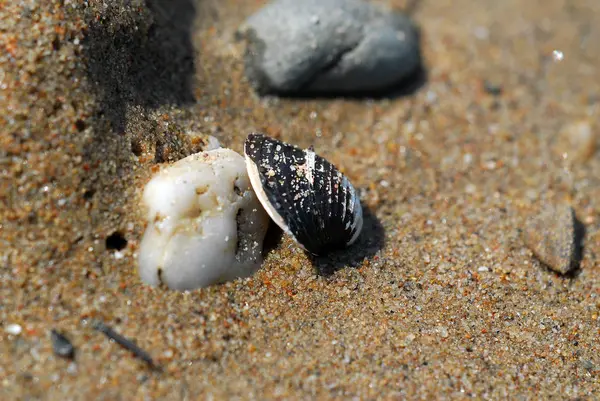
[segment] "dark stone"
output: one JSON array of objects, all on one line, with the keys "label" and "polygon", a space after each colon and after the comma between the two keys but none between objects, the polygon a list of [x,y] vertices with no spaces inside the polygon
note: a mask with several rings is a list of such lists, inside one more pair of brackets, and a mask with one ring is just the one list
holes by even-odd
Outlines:
[{"label": "dark stone", "polygon": [[486,80],[485,82],[484,80],[484,88],[485,92],[491,95],[495,96],[499,96],[501,95],[503,91],[503,87],[499,84],[491,82]]},{"label": "dark stone", "polygon": [[272,93],[288,94],[303,93],[326,94],[334,93],[349,94],[385,91],[420,69],[419,34],[417,28],[406,16],[381,8],[360,0],[278,0],[269,4],[250,17],[237,33],[246,40],[247,46],[245,58],[246,75],[255,89],[261,94]]},{"label": "dark stone", "polygon": [[55,330],[51,330],[51,338],[53,350],[56,355],[62,357],[62,358],[73,359],[75,355],[75,349],[71,342],[64,335],[60,333]]}]

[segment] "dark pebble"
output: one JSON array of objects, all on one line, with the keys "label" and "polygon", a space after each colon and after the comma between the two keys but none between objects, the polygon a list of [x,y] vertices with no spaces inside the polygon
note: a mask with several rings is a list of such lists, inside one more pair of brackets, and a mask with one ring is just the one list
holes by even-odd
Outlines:
[{"label": "dark pebble", "polygon": [[71,342],[63,335],[55,330],[51,330],[51,338],[53,350],[56,355],[64,358],[73,359],[75,354],[75,349]]},{"label": "dark pebble", "polygon": [[246,75],[258,93],[303,94],[351,94],[386,90],[417,71],[420,65],[419,35],[417,29],[408,17],[360,0],[277,0],[270,3],[249,18],[237,33],[247,42],[245,61]]},{"label": "dark pebble", "polygon": [[485,80],[487,81],[484,81],[484,88],[485,92],[491,95],[495,96],[499,96],[503,93],[503,89],[501,85]]}]

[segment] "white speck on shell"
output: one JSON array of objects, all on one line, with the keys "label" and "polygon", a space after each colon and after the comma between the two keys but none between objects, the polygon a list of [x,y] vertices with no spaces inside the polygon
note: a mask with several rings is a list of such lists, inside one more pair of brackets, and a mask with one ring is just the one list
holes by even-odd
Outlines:
[{"label": "white speck on shell", "polygon": [[314,185],[314,174],[313,174],[315,167],[315,152],[309,149],[305,151],[306,165],[306,177],[311,186]]}]

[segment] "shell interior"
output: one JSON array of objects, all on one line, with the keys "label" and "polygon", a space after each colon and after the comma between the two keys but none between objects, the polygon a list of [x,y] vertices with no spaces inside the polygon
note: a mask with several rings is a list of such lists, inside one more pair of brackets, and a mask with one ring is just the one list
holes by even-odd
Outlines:
[{"label": "shell interior", "polygon": [[245,143],[246,162],[250,180],[259,200],[270,216],[284,231],[292,236],[303,248],[312,253],[318,255],[350,245],[358,238],[363,224],[362,208],[357,193],[347,178],[330,163],[318,155],[311,149],[304,150],[260,134],[253,133],[249,135]]}]

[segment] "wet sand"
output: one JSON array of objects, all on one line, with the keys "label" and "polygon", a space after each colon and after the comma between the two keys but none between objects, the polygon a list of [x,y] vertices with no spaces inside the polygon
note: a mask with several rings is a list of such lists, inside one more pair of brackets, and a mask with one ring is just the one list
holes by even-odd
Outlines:
[{"label": "wet sand", "polygon": [[[261,99],[253,94],[243,74],[243,46],[233,40],[236,27],[264,3],[213,0],[137,1],[107,9],[98,1],[74,8],[71,1],[27,1],[0,6],[0,263],[0,399],[445,399],[594,399],[600,397],[600,151],[589,155],[563,133],[575,122],[589,124],[600,142],[600,9],[598,1],[420,1],[411,13],[421,28],[426,75],[420,83],[393,96],[370,99]],[[143,285],[137,275],[135,257],[144,226],[139,200],[144,185],[161,164],[179,159],[203,147],[187,133],[211,134],[237,152],[250,131],[259,131],[302,146],[312,145],[351,178],[369,212],[359,244],[328,259],[312,261],[288,237],[272,232],[264,266],[254,277],[187,293],[172,292]],[[535,259],[520,235],[527,218],[548,203],[570,202],[586,231],[580,269],[566,277],[556,274]],[[92,328],[94,320],[101,320],[148,352],[161,369],[154,369]],[[65,334],[76,348],[74,362],[55,356],[49,334],[53,328]],[[23,330],[17,335],[7,333],[15,323]],[[401,10],[403,1],[387,2]]]}]

